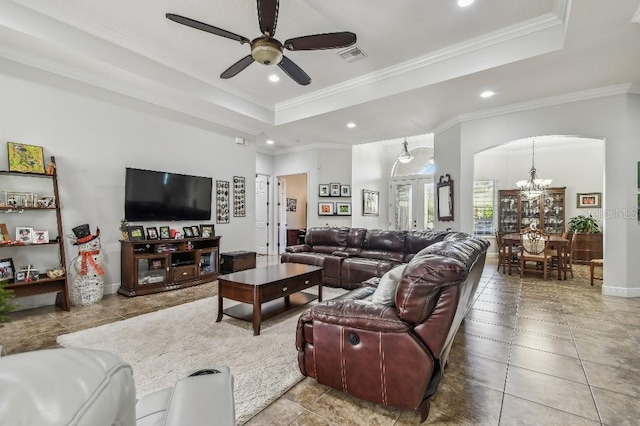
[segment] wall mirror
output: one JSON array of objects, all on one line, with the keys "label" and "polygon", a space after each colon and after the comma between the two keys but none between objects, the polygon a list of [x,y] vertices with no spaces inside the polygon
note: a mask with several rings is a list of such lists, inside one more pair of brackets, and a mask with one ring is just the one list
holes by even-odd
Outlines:
[{"label": "wall mirror", "polygon": [[454,221],[454,195],[453,180],[448,173],[444,176],[440,176],[439,180],[437,184],[438,218],[439,221]]}]

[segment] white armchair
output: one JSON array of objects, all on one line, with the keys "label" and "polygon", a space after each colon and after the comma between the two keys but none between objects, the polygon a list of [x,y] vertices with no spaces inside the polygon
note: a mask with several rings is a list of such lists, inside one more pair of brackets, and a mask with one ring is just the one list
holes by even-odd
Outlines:
[{"label": "white armchair", "polygon": [[84,349],[61,348],[22,353],[0,358],[0,424],[25,426],[82,425],[92,426],[211,425],[235,426],[235,414],[233,392],[233,379],[227,367],[216,367],[179,380],[175,386],[146,395],[136,403],[135,388],[131,367],[113,354],[103,351]]}]

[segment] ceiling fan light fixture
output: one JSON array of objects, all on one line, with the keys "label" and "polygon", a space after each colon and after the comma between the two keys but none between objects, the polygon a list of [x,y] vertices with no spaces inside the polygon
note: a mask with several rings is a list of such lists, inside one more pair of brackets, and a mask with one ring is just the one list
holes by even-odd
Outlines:
[{"label": "ceiling fan light fixture", "polygon": [[280,77],[276,74],[272,74],[267,78],[272,82],[278,82],[280,79]]},{"label": "ceiling fan light fixture", "polygon": [[282,46],[278,41],[271,39],[257,39],[252,42],[252,47],[251,54],[254,60],[264,65],[277,65],[283,58]]}]

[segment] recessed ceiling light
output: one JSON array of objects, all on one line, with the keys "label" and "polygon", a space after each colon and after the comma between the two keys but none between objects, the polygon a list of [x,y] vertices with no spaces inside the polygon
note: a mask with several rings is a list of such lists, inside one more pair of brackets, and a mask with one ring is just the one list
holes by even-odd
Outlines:
[{"label": "recessed ceiling light", "polygon": [[495,92],[488,90],[483,92],[479,95],[483,98],[487,98],[492,97],[495,93]]},{"label": "recessed ceiling light", "polygon": [[356,126],[357,125],[353,122],[350,122],[345,125],[349,128],[355,128]]},{"label": "recessed ceiling light", "polygon": [[276,74],[272,74],[268,77],[271,82],[278,82],[280,79],[280,77]]},{"label": "recessed ceiling light", "polygon": [[274,141],[270,139],[266,140],[266,143],[270,145],[273,145],[274,143]]},{"label": "recessed ceiling light", "polygon": [[475,1],[473,0],[458,0],[457,3],[459,7],[466,7],[470,5]]}]

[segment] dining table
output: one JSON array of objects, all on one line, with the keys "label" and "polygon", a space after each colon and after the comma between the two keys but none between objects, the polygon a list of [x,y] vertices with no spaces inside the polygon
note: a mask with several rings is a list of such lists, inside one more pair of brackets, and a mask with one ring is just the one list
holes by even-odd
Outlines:
[{"label": "dining table", "polygon": [[[548,234],[544,238],[549,240],[549,247],[557,250],[559,267],[558,268],[558,280],[567,279],[568,254],[569,240],[570,239],[562,237],[562,235]],[[507,233],[502,236],[503,243],[506,247],[508,259],[512,259],[513,253],[513,248],[521,245],[521,233]],[[508,274],[511,275],[511,262],[508,262]]]}]

